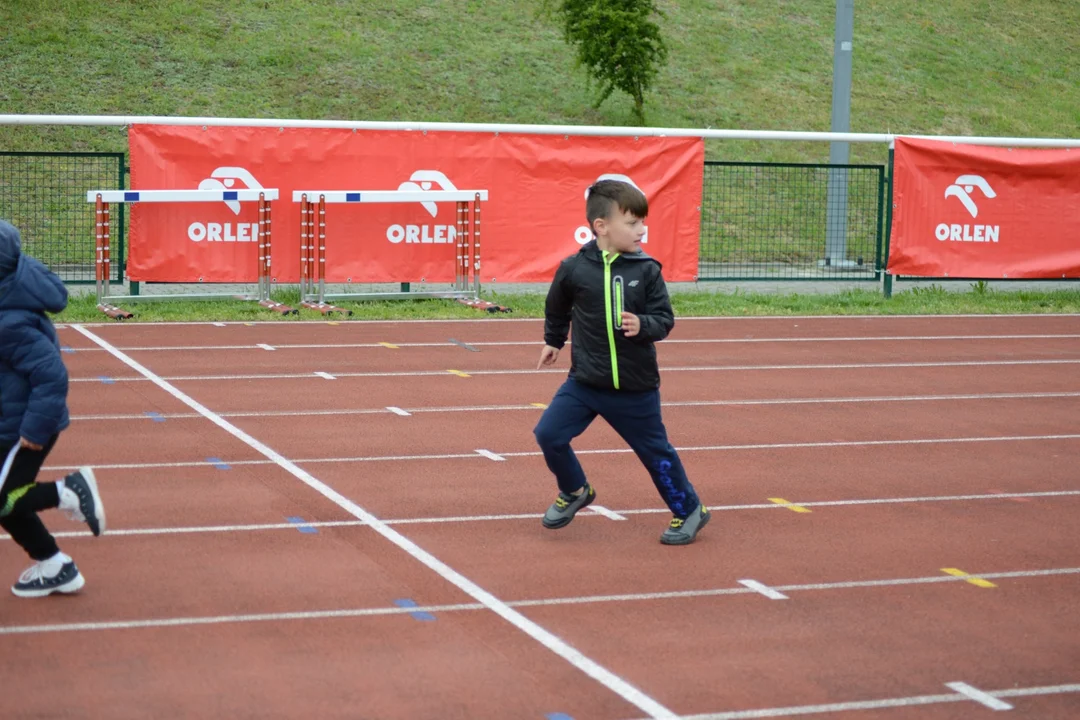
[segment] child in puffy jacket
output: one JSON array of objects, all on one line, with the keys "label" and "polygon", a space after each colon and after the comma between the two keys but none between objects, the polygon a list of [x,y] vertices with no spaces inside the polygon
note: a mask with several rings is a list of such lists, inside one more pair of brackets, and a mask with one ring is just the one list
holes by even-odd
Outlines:
[{"label": "child in puffy jacket", "polygon": [[37,483],[37,476],[60,433],[70,425],[67,404],[68,378],[54,327],[45,312],[59,313],[67,305],[67,291],[60,279],[39,262],[21,253],[20,234],[11,224],[0,220],[0,464],[0,525],[35,562],[11,589],[19,597],[44,597],[54,592],[74,593],[86,583],[71,557],[61,551],[37,514],[46,509],[59,508],[77,521],[86,522],[96,537],[105,530],[105,517],[94,474],[86,467],[56,482]]},{"label": "child in puffy jacket", "polygon": [[636,186],[608,178],[589,187],[585,213],[595,238],[561,262],[546,298],[544,342],[537,368],[555,363],[573,325],[573,338],[570,373],[533,431],[559,489],[559,495],[544,515],[543,526],[552,530],[567,526],[578,511],[591,504],[597,496],[570,444],[600,415],[630,446],[647,469],[656,488],[674,516],[659,540],[666,545],[685,545],[693,542],[712,514],[702,503],[668,437],[661,413],[659,369],[655,344],[667,337],[675,321],[660,263],[640,250],[648,211],[648,200]]}]

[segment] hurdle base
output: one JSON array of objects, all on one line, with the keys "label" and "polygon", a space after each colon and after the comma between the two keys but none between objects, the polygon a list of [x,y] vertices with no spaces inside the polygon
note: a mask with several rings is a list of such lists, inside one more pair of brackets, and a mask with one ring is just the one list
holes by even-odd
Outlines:
[{"label": "hurdle base", "polygon": [[306,309],[316,310],[324,315],[341,314],[347,316],[352,316],[352,311],[323,302],[309,301],[302,301],[300,306]]},{"label": "hurdle base", "polygon": [[423,299],[475,299],[475,294],[471,292],[455,291],[432,291],[428,292],[418,291],[407,291],[405,292],[336,293],[327,293],[322,296],[326,300],[344,300],[369,301]]},{"label": "hurdle base", "polygon": [[476,299],[459,298],[458,302],[475,309],[483,310],[489,313],[510,313],[514,311],[510,308],[487,301]]},{"label": "hurdle base", "polygon": [[105,303],[97,304],[97,309],[109,317],[115,320],[122,320],[129,319],[134,317],[132,313],[110,304]]},{"label": "hurdle base", "polygon": [[262,307],[273,311],[283,315],[294,315],[299,314],[299,310],[272,300],[261,300],[258,304]]},{"label": "hurdle base", "polygon": [[256,295],[242,295],[221,293],[219,294],[171,294],[149,295],[107,295],[104,300],[132,303],[160,302],[181,300],[186,301],[220,301],[227,300],[256,301],[261,299]]}]

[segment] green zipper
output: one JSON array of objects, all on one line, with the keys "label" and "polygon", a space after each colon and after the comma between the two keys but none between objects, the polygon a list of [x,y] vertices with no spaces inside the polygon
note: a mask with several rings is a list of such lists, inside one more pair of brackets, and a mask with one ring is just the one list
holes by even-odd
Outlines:
[{"label": "green zipper", "polygon": [[[614,389],[619,390],[619,376],[613,323],[612,300],[612,290],[610,266],[618,256],[617,253],[609,255],[608,251],[602,251],[604,266],[605,310],[607,332],[609,341]],[[622,304],[621,296],[617,300],[620,308]]]}]

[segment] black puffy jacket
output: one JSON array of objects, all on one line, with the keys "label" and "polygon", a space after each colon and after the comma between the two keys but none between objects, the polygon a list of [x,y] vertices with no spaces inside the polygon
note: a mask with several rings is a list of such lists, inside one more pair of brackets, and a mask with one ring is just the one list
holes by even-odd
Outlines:
[{"label": "black puffy jacket", "polygon": [[[674,326],[674,316],[660,263],[643,252],[615,256],[606,260],[594,239],[561,262],[547,295],[544,339],[546,344],[561,349],[566,341],[572,323],[573,331],[570,377],[581,383],[599,388],[634,392],[653,390],[659,387],[660,379],[654,343],[665,338]],[[639,334],[627,338],[620,327],[622,310],[638,315],[641,326]]]}]

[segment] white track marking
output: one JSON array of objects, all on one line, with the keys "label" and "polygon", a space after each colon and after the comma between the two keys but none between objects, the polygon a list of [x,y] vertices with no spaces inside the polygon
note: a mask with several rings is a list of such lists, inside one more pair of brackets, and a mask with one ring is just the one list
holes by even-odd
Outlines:
[{"label": "white track marking", "polygon": [[[835,507],[925,503],[1018,498],[1035,498],[1080,496],[1080,490],[1041,492],[977,494],[967,495],[844,500],[797,503],[804,507]],[[249,524],[150,528],[109,529],[109,537],[131,535],[168,535],[194,533],[245,532],[296,529],[294,523],[257,523]],[[508,514],[382,519],[387,525],[440,524],[490,522],[501,522],[519,520],[535,520],[543,516],[541,512]],[[594,514],[616,520],[626,520],[628,515],[669,514],[668,508],[626,509],[617,512],[604,508],[609,515],[599,512]],[[710,511],[725,512],[756,510],[773,510],[783,507],[774,503],[757,503],[737,505],[709,505]],[[362,527],[366,522],[358,520],[341,521],[320,521],[304,522],[305,527]],[[59,538],[92,537],[90,531],[62,531],[52,533]],[[0,534],[0,541],[11,539],[5,534]],[[588,517],[590,513],[583,513],[581,517]]]},{"label": "white track marking", "polygon": [[[965,701],[969,699],[956,693],[950,694],[916,696],[866,701],[860,701],[815,705],[715,713],[685,716],[681,720],[750,720],[853,711],[913,707],[917,706]],[[993,695],[1001,697],[1019,697],[1074,693],[1080,692],[1080,684],[1072,685],[1047,686],[1031,688],[1011,688],[993,692]],[[903,716],[897,716],[898,720],[902,720]]]},{"label": "white track marking", "polygon": [[595,504],[591,504],[589,507],[593,512],[593,513],[607,518],[612,520],[621,521],[625,521],[627,518],[615,512],[614,512],[603,506]]},{"label": "white track marking", "polygon": [[963,682],[950,682],[945,685],[960,694],[993,710],[1001,711],[1013,709],[1013,706],[1000,700],[985,692]]},{"label": "white track marking", "polygon": [[[808,315],[742,316],[719,317],[713,316],[690,316],[677,318],[677,322],[710,322],[721,324],[729,322],[764,321],[784,321],[796,324],[805,320],[823,320],[832,321],[865,320],[886,321],[902,319],[923,321],[931,323],[939,319],[962,319],[966,321],[991,320],[1009,320],[1015,318],[1031,318],[1041,320],[1080,317],[1080,313],[1047,314],[1043,313],[989,313],[976,315],[957,314],[927,315],[908,314],[886,315]],[[481,323],[488,325],[493,323],[504,324],[543,324],[543,318],[518,318],[489,317],[490,318],[363,320],[351,320],[348,325],[387,325],[456,324]],[[101,322],[97,323],[82,323],[82,327],[128,328],[147,325],[139,322],[122,325]],[[218,324],[210,321],[187,321],[183,322],[170,322],[169,326],[205,326]],[[297,326],[297,321],[268,321],[259,321],[258,326],[286,325]],[[252,325],[247,321],[231,321],[223,324],[239,326]],[[59,329],[75,328],[74,325],[60,324]],[[311,321],[311,325],[318,326],[326,323],[322,321]]]},{"label": "white track marking", "polygon": [[497,454],[485,449],[477,449],[475,452],[479,455],[494,461],[500,462],[504,462],[505,458]]},{"label": "white track marking", "polygon": [[[1035,360],[1004,360],[917,362],[770,365],[691,366],[685,367],[665,367],[663,372],[722,372],[840,370],[904,368],[979,367],[1055,365],[1080,365],[1080,359],[1039,359]],[[197,375],[167,376],[159,378],[167,382],[194,381],[274,380],[281,379],[310,379],[315,377],[308,373],[274,373],[268,374]],[[443,370],[422,371],[344,372],[335,374],[341,378],[424,377],[454,377]],[[567,374],[565,369],[536,370],[532,369],[507,369],[503,370],[469,370],[470,375],[479,376]],[[146,382],[148,378],[136,376],[110,378],[115,382]],[[69,379],[71,383],[101,382],[100,377],[77,377]]]},{"label": "white track marking", "polygon": [[411,416],[411,413],[399,407],[393,406],[388,406],[386,409],[397,415],[406,417]]},{"label": "white track marking", "polygon": [[764,584],[752,579],[744,579],[737,581],[742,585],[761,594],[770,599],[777,600],[785,600],[789,597]]},{"label": "white track marking", "polygon": [[[411,612],[445,613],[490,609],[484,602],[402,608],[397,606],[279,613],[184,617],[79,623],[62,623],[42,625],[8,626],[0,625],[0,635],[57,632],[110,630],[207,624],[261,622],[389,615]],[[757,593],[756,589],[745,587],[728,587],[708,589],[626,594],[582,596],[505,601],[506,606],[513,608],[564,606],[611,603],[642,602],[727,596]],[[778,588],[789,592],[920,585],[963,581],[953,576],[928,576],[930,577],[905,578],[783,586]],[[1080,574],[1080,568],[1058,568],[1040,570],[992,573],[980,573],[980,577],[997,578],[1024,578],[1049,577]]]},{"label": "white track marking", "polygon": [[[1080,397],[1080,391],[1062,391],[1056,392],[1005,393],[897,396],[865,396],[810,398],[775,398],[736,400],[683,401],[661,402],[662,407],[698,407],[753,406],[827,404],[846,404],[955,401],[961,400],[1044,399]],[[324,410],[266,410],[217,413],[222,417],[303,417],[376,414],[383,410],[362,408],[352,409],[344,408]],[[545,409],[531,404],[508,405],[433,406],[408,409],[407,414],[428,414],[474,412],[536,411]],[[146,420],[147,416],[144,412],[131,414],[73,415],[71,420],[92,421]],[[202,417],[196,413],[160,414],[164,419],[186,419]],[[407,412],[401,408],[386,408],[394,411]]]},{"label": "white track marking", "polygon": [[[700,338],[674,339],[668,338],[663,341],[664,345],[802,343],[938,341],[997,340],[1069,339],[1079,339],[1080,334],[1050,334],[912,335],[825,337]],[[115,346],[123,352],[168,352],[236,350],[253,349],[312,349],[316,350],[349,349],[379,349],[386,347],[378,343],[281,343],[269,348],[264,344],[210,345]],[[538,343],[534,340],[517,341],[473,341],[466,344],[475,347],[535,347]],[[433,342],[399,342],[394,345],[400,348],[446,348],[453,344]],[[99,348],[74,348],[75,352],[100,352]]]},{"label": "white track marking", "polygon": [[[930,439],[848,441],[827,441],[819,442],[677,447],[678,452],[755,451],[760,450],[829,448],[840,447],[913,446],[921,445],[1005,442],[1073,440],[1080,439],[1080,434],[1058,435],[967,437]],[[329,457],[297,459],[296,464],[384,462],[465,459],[475,459],[480,456],[475,453],[445,453],[416,455]],[[98,469],[143,469],[212,466],[206,459],[192,461],[145,463],[97,464],[93,466]],[[609,449],[584,449],[575,451],[578,455],[587,454],[603,455],[612,454],[627,454],[633,451],[628,448]],[[502,458],[543,456],[541,451],[499,452]],[[264,465],[273,463],[267,460],[225,460],[231,465]],[[45,466],[42,470],[57,471],[77,470],[80,466],[55,465]]]},{"label": "white track marking", "polygon": [[542,627],[515,610],[362,508],[271,448],[221,417],[83,327],[75,325],[75,329],[132,369],[227,432],[259,453],[359,520],[363,520],[375,531],[419,562],[585,674],[652,718],[676,718],[675,713]]},{"label": "white track marking", "polygon": [[334,380],[337,378],[333,375],[325,372],[318,371],[313,374],[317,376],[327,380]]}]

